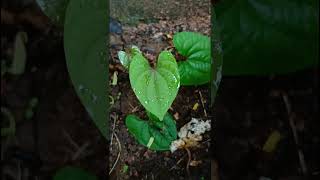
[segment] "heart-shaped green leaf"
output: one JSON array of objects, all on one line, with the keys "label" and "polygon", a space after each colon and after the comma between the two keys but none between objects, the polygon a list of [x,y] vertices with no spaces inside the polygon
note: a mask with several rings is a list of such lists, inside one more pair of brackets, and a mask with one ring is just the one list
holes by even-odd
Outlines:
[{"label": "heart-shaped green leaf", "polygon": [[108,18],[107,14],[108,4],[106,0],[97,0],[93,1],[87,0],[71,0],[67,10],[64,31],[64,43],[67,65],[70,77],[77,93],[86,109],[97,126],[104,136],[108,138],[107,134],[108,128],[108,111],[109,99],[107,95],[108,82],[107,47]]},{"label": "heart-shaped green leaf", "polygon": [[217,3],[215,7],[218,23],[221,30],[221,37],[224,53],[224,61],[223,74],[230,75],[259,75],[280,74],[292,72],[317,65],[319,60],[319,0],[224,0]]},{"label": "heart-shaped green leaf", "polygon": [[170,107],[177,94],[180,84],[180,78],[176,61],[173,55],[168,51],[164,51],[160,53],[155,69],[151,68],[149,62],[145,59],[141,53],[137,53],[133,56],[130,64],[129,71],[130,82],[134,92],[141,103],[147,111],[149,111],[161,120],[162,120],[167,111]]},{"label": "heart-shaped green leaf", "polygon": [[175,34],[173,38],[173,42],[175,47],[181,55],[187,57],[187,60],[185,61],[178,62],[179,67],[179,71],[181,79],[181,85],[199,85],[207,83],[210,81],[211,61],[211,49],[210,38],[201,34],[193,32],[182,32]]},{"label": "heart-shaped green leaf", "polygon": [[139,143],[153,150],[168,150],[170,149],[170,145],[172,141],[176,140],[177,136],[176,126],[175,122],[172,117],[169,113],[166,113],[165,117],[164,115],[163,121],[149,117],[151,121],[144,121],[137,117],[133,115],[128,115],[126,118],[126,125],[130,133],[136,138]]}]

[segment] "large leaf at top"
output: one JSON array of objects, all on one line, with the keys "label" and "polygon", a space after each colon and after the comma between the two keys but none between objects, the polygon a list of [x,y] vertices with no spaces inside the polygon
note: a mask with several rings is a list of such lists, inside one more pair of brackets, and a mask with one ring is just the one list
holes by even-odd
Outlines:
[{"label": "large leaf at top", "polygon": [[224,54],[224,62],[223,73],[227,75],[246,75],[255,74],[264,75],[278,73],[288,73],[318,64],[319,32],[319,0],[225,0],[218,2],[215,8],[218,22],[221,32]]},{"label": "large leaf at top", "polygon": [[53,178],[53,180],[97,180],[97,177],[94,175],[82,169],[76,167],[66,166],[68,167],[64,167],[57,171]]},{"label": "large leaf at top", "polygon": [[185,61],[178,62],[179,67],[179,71],[181,79],[181,85],[199,85],[204,84],[209,82],[211,78],[211,47],[210,38],[201,34],[193,32],[182,32],[175,34],[173,38],[173,42],[175,47],[181,55],[187,57],[187,60]]},{"label": "large leaf at top", "polygon": [[69,2],[71,0],[36,0],[36,1],[44,13],[55,23],[62,26],[64,23],[66,10]]},{"label": "large leaf at top", "polygon": [[64,31],[64,42],[68,71],[76,91],[86,109],[104,136],[108,138],[107,133],[108,128],[107,124],[108,120],[108,115],[107,111],[109,103],[107,95],[108,79],[108,70],[106,53],[107,49],[107,23],[108,25],[107,11],[108,5],[106,0],[94,0],[96,1],[85,0],[81,1],[77,0],[71,0],[67,10]]},{"label": "large leaf at top", "polygon": [[175,122],[172,117],[169,113],[166,113],[165,117],[164,115],[163,121],[160,121],[149,115],[150,121],[144,121],[137,117],[133,115],[128,115],[126,118],[126,125],[129,131],[136,139],[139,143],[153,150],[159,150],[157,151],[165,150],[169,150],[172,141],[176,140],[177,136],[176,126]]},{"label": "large leaf at top", "polygon": [[162,120],[167,111],[170,107],[177,94],[180,84],[180,78],[176,61],[172,54],[168,51],[164,51],[160,53],[158,59],[157,64],[155,68],[150,67],[150,65],[147,59],[145,59],[141,53],[137,53],[132,57],[129,69],[129,73],[130,81],[132,88],[138,99],[145,108],[145,109],[153,114],[158,118]]}]

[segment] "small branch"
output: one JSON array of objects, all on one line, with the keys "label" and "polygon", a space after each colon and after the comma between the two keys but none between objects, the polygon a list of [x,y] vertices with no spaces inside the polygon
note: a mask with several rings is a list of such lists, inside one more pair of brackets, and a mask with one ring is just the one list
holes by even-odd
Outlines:
[{"label": "small branch", "polygon": [[111,114],[111,118],[115,121],[113,121],[113,127],[111,137],[110,147],[110,151],[112,151],[113,137],[114,132],[115,128],[115,124],[117,119],[117,115],[115,114],[113,114],[112,116]]},{"label": "small branch", "polygon": [[189,168],[191,160],[192,156],[191,158],[191,153],[189,149],[187,148],[184,149],[187,151],[188,157],[188,161],[186,167],[187,173],[190,178],[190,173]]},{"label": "small branch", "polygon": [[296,127],[294,123],[292,112],[291,104],[289,103],[289,99],[286,93],[282,93],[283,100],[285,104],[289,118],[289,123],[294,137],[295,143],[296,144],[299,158],[299,160],[303,175],[306,175],[307,173],[307,169],[305,161],[303,152],[302,151],[299,147],[298,135],[297,134]]},{"label": "small branch", "polygon": [[205,107],[203,97],[201,91],[199,90],[200,99],[203,107],[205,117],[207,117],[207,113]]},{"label": "small branch", "polygon": [[169,171],[173,170],[177,165],[181,163],[181,161],[188,155],[186,154],[184,155],[182,155],[184,156],[180,158],[175,165],[171,167]]},{"label": "small branch", "polygon": [[91,144],[87,142],[81,146],[74,154],[72,158],[72,162],[73,161],[77,160],[80,156],[87,148],[87,147]]},{"label": "small branch", "polygon": [[119,150],[117,158],[110,171],[109,172],[109,176],[111,174],[115,167],[118,162],[119,158],[120,160],[120,155],[122,150],[121,149],[121,145],[120,141],[117,136],[116,133],[113,133],[118,143],[118,146]]},{"label": "small branch", "polygon": [[63,134],[69,142],[75,149],[79,149],[80,148],[78,144],[74,141],[68,132],[64,129],[62,130],[63,132]]}]

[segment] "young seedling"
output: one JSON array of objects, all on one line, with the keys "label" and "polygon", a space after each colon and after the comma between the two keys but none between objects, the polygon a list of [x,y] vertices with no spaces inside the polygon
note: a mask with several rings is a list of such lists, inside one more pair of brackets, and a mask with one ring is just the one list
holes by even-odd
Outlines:
[{"label": "young seedling", "polygon": [[169,51],[162,51],[159,55],[156,66],[152,68],[139,49],[135,45],[127,53],[121,50],[118,54],[120,61],[125,67],[129,69],[129,76],[131,85],[134,92],[140,102],[147,111],[149,121],[144,121],[133,115],[128,115],[126,118],[126,124],[129,130],[140,143],[154,150],[169,150],[171,142],[177,138],[176,125],[171,115],[167,113],[167,112],[176,96],[180,85],[180,76],[178,70],[178,66],[174,57]]},{"label": "young seedling", "polygon": [[191,32],[182,32],[176,34],[173,39],[174,44],[179,53],[188,59],[177,63],[174,56],[168,51],[162,51],[159,55],[156,65],[153,69],[138,47],[134,46],[126,52],[119,50],[118,55],[120,61],[129,71],[130,82],[133,90],[138,99],[147,111],[149,121],[144,121],[133,115],[126,116],[126,125],[130,133],[142,144],[153,150],[169,150],[172,142],[177,139],[177,132],[175,122],[170,114],[166,113],[177,95],[178,90],[180,86],[180,82],[184,85],[198,85],[208,83],[210,80],[211,63],[210,44],[210,39],[200,34]]}]

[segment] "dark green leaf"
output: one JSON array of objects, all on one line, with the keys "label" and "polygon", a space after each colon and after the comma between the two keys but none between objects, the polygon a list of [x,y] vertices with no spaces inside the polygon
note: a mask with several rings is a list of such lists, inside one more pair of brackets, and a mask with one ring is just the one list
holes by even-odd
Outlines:
[{"label": "dark green leaf", "polygon": [[164,51],[159,54],[156,68],[154,69],[150,67],[149,62],[145,59],[141,53],[137,53],[133,56],[131,61],[129,70],[130,82],[134,92],[141,103],[144,107],[158,118],[162,120],[167,111],[170,107],[177,94],[180,84],[180,78],[176,61],[172,54],[168,51]]},{"label": "dark green leaf", "polygon": [[97,126],[104,136],[108,138],[107,133],[108,128],[107,124],[108,120],[108,115],[107,111],[109,103],[107,94],[108,76],[108,69],[106,53],[107,49],[107,6],[108,8],[107,1],[103,0],[97,0],[93,1],[87,0],[71,0],[68,7],[64,29],[64,41],[65,51],[68,69],[72,82],[82,102]]},{"label": "dark green leaf", "polygon": [[82,169],[74,167],[65,167],[59,170],[58,170],[54,176],[53,180],[97,180],[97,177],[94,175]]},{"label": "dark green leaf", "polygon": [[223,73],[227,75],[247,75],[254,74],[263,75],[292,72],[318,64],[319,54],[319,0],[273,0],[225,0],[219,2],[215,8],[219,27],[221,27],[221,35],[223,44],[224,56],[224,62]]},{"label": "dark green leaf", "polygon": [[213,7],[212,6],[211,29],[211,44],[213,44],[212,48],[211,46],[212,54],[211,74],[211,79],[210,83],[211,83],[210,87],[211,87],[210,99],[211,99],[210,103],[210,107],[213,107],[214,100],[216,96],[220,82],[222,78],[222,69],[223,59],[223,55],[220,37],[220,31],[216,21],[216,15]]},{"label": "dark green leaf", "polygon": [[164,117],[163,121],[149,121],[149,122],[141,120],[141,119],[133,115],[128,115],[126,118],[126,125],[130,133],[137,139],[139,143],[147,147],[149,143],[149,148],[153,150],[169,150],[171,142],[177,138],[177,134],[175,121],[169,113],[167,113]]},{"label": "dark green leaf", "polygon": [[65,18],[65,15],[68,4],[70,0],[36,0],[38,4],[44,13],[55,23],[61,26],[63,26]]},{"label": "dark green leaf", "polygon": [[207,83],[210,81],[211,61],[211,51],[210,38],[206,36],[197,33],[191,32],[182,32],[175,34],[173,38],[173,42],[175,47],[181,55],[187,57],[187,60],[178,63],[181,80],[181,85],[199,85]]}]

